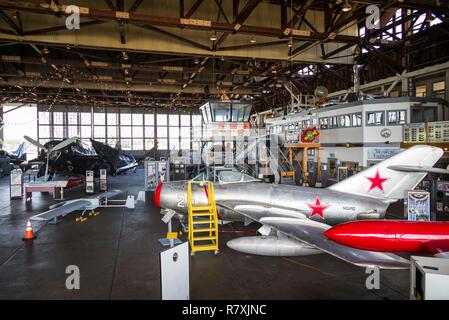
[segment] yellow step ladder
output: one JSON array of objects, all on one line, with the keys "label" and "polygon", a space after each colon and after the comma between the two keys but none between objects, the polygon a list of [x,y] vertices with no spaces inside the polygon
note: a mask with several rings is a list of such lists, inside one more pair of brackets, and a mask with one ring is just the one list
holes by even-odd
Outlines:
[{"label": "yellow step ladder", "polygon": [[[187,194],[188,214],[188,237],[191,248],[191,253],[193,256],[195,252],[202,251],[214,251],[216,255],[219,251],[218,244],[218,218],[215,200],[213,183],[208,181],[195,181],[191,180],[188,184]],[[196,184],[204,188],[208,199],[208,204],[199,206],[193,204],[192,185]]]}]

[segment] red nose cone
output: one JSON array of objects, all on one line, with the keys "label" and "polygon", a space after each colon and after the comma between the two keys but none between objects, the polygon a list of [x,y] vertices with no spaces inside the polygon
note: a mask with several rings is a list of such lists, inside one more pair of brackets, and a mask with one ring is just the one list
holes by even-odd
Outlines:
[{"label": "red nose cone", "polygon": [[154,204],[155,202],[156,207],[160,208],[160,196],[163,185],[163,182],[159,182],[159,183],[155,191],[154,200]]}]

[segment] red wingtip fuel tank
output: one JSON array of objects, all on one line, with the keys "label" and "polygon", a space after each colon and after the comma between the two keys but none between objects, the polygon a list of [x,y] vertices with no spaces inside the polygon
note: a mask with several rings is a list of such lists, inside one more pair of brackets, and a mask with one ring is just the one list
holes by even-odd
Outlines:
[{"label": "red wingtip fuel tank", "polygon": [[162,180],[158,185],[155,191],[154,198],[154,202],[156,207],[160,208],[161,206],[161,193],[163,185],[163,184]]},{"label": "red wingtip fuel tank", "polygon": [[428,254],[433,254],[449,251],[449,222],[419,222],[380,220],[373,221],[369,220],[364,221],[356,221],[340,224],[329,229],[324,233],[326,237],[336,242],[349,247],[365,250],[385,252],[413,254],[421,253]]}]

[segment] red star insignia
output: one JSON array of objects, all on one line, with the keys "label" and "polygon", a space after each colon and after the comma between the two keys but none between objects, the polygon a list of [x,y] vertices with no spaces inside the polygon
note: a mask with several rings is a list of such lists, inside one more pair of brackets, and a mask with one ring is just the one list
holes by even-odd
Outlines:
[{"label": "red star insignia", "polygon": [[321,203],[319,198],[317,195],[316,200],[316,202],[314,203],[309,203],[307,204],[312,210],[309,216],[309,218],[311,218],[315,215],[319,215],[324,221],[324,210],[330,206],[322,204]]},{"label": "red star insignia", "polygon": [[374,177],[366,177],[371,183],[371,185],[369,191],[373,190],[375,188],[379,188],[384,193],[383,184],[389,178],[384,178],[380,177],[380,174],[378,168]]}]

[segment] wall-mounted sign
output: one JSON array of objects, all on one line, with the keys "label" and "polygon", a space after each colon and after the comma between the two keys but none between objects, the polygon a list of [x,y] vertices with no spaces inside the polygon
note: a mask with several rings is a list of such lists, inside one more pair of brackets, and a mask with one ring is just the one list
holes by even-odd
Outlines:
[{"label": "wall-mounted sign", "polygon": [[311,128],[308,128],[303,130],[301,134],[301,142],[306,143],[318,143],[319,141],[319,133],[315,126]]},{"label": "wall-mounted sign", "polygon": [[367,159],[370,160],[384,160],[389,158],[401,152],[401,149],[397,148],[369,148],[367,152]]}]

